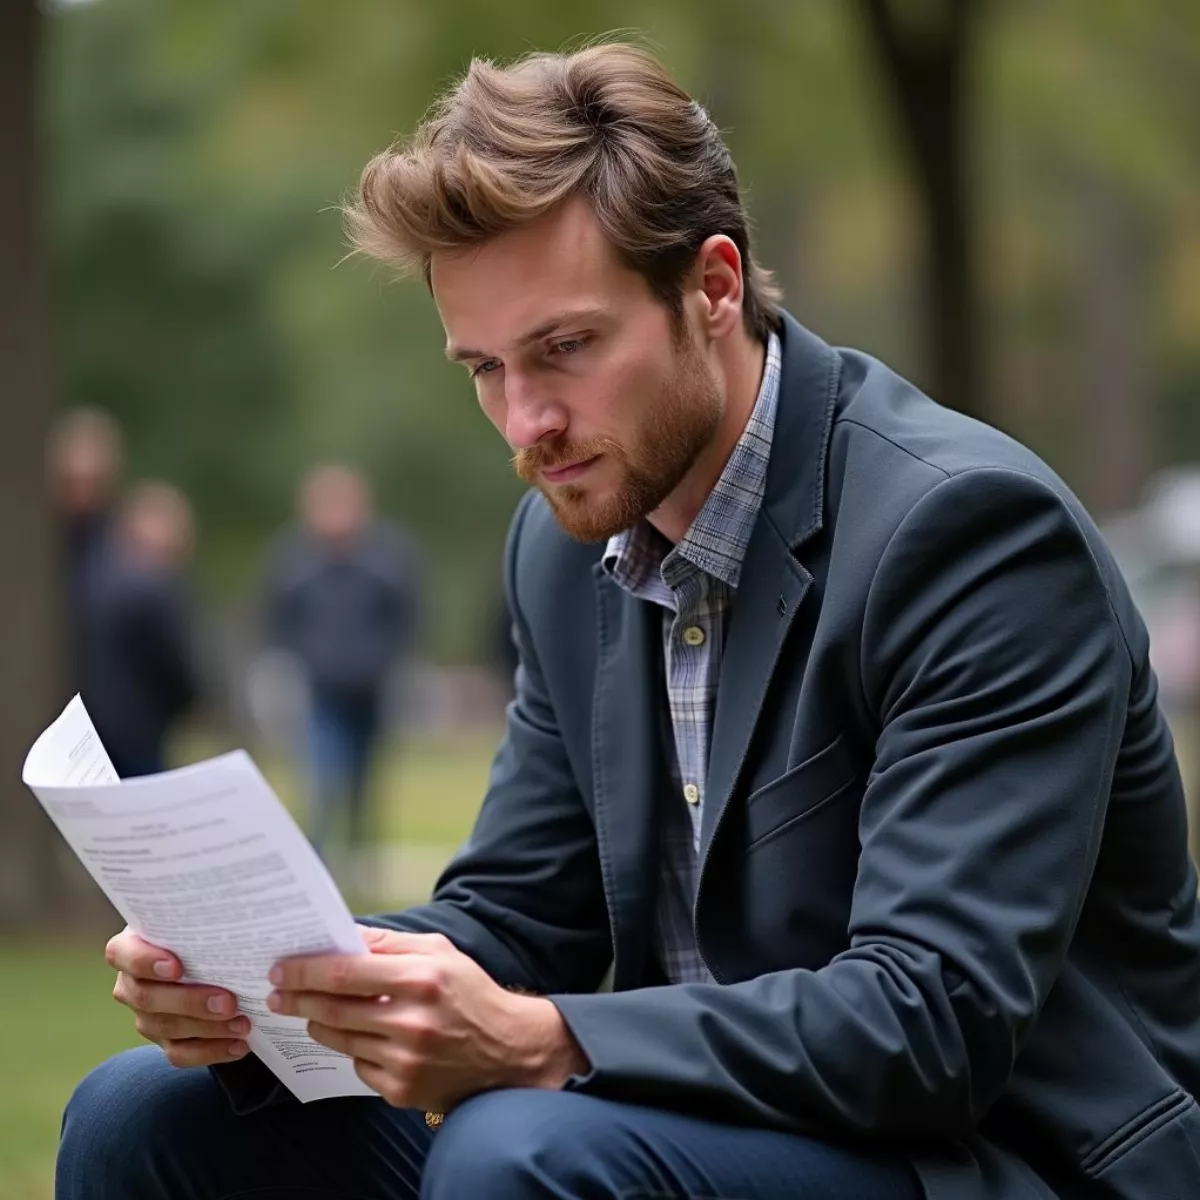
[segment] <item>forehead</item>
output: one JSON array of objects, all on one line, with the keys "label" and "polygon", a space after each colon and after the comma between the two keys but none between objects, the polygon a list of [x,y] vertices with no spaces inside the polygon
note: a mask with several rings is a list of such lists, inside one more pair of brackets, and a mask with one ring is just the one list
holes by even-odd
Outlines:
[{"label": "forehead", "polygon": [[455,345],[499,350],[554,313],[573,308],[607,308],[650,293],[642,277],[623,263],[586,203],[577,199],[530,223],[466,249],[434,253],[430,268],[431,288],[449,339]]}]

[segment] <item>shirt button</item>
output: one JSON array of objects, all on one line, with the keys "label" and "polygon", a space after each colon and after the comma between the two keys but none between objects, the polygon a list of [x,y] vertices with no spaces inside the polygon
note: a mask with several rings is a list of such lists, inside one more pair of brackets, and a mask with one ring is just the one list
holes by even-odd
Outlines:
[{"label": "shirt button", "polygon": [[695,647],[701,646],[705,642],[706,638],[704,630],[696,624],[688,627],[684,630],[683,637],[687,645]]},{"label": "shirt button", "polygon": [[683,789],[684,798],[690,806],[698,804],[700,797],[699,788],[693,783],[687,783]]}]

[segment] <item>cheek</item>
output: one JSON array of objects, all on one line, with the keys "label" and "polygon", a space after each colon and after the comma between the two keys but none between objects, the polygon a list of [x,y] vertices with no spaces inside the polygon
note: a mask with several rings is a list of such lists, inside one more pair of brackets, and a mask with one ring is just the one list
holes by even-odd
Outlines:
[{"label": "cheek", "polygon": [[605,391],[603,406],[604,419],[611,429],[619,434],[635,434],[644,427],[648,415],[662,395],[668,375],[660,362],[640,357],[632,357],[621,364],[620,369],[614,372]]},{"label": "cheek", "polygon": [[606,415],[619,417],[637,408],[644,385],[641,374],[635,363],[623,363],[606,374],[602,387],[598,389],[594,402],[594,407]]},{"label": "cheek", "polygon": [[669,331],[656,321],[648,321],[634,327],[633,335],[624,348],[619,364],[620,369],[629,376],[630,382],[644,388],[652,388],[660,385],[673,369],[676,359]]},{"label": "cheek", "polygon": [[484,386],[477,386],[477,401],[482,411],[489,421],[503,437],[505,435],[507,420],[507,409],[502,392],[496,388]]}]

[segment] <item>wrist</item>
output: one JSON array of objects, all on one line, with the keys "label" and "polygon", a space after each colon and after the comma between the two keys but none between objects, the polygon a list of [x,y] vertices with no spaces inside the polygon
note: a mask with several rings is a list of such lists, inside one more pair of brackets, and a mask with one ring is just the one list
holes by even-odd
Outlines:
[{"label": "wrist", "polygon": [[512,1077],[505,1082],[509,1085],[555,1089],[561,1088],[572,1075],[587,1073],[589,1063],[558,1009],[551,1001],[540,997],[514,996],[518,1033],[512,1040]]}]

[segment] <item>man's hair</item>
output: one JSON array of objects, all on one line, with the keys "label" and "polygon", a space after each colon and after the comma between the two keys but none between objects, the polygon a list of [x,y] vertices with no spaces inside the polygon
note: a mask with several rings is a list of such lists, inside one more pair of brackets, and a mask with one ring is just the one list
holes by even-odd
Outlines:
[{"label": "man's hair", "polygon": [[734,164],[720,134],[704,109],[680,88],[653,54],[629,44],[607,43],[566,54],[533,53],[506,67],[474,59],[463,79],[438,101],[411,139],[375,157],[363,170],[358,197],[346,210],[348,229],[355,247],[373,257],[421,272],[429,283],[431,254],[474,245],[536,219],[574,196],[586,199],[610,243],[675,315],[680,314],[683,282],[703,241],[715,234],[728,235],[741,254],[744,276],[744,319],[747,330],[762,341],[779,322],[780,293],[768,272],[755,263]]}]

